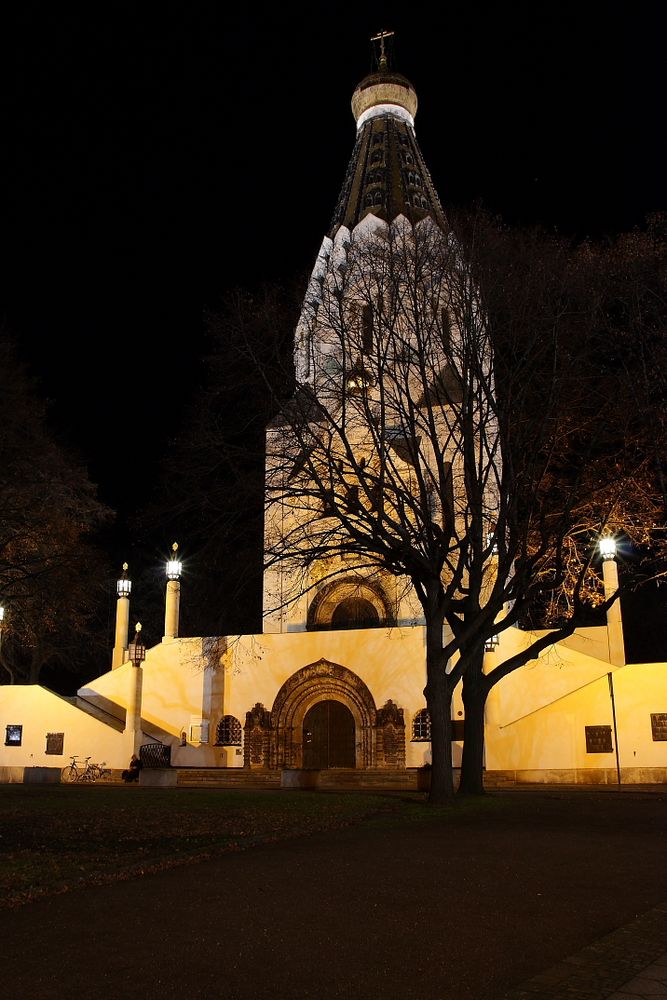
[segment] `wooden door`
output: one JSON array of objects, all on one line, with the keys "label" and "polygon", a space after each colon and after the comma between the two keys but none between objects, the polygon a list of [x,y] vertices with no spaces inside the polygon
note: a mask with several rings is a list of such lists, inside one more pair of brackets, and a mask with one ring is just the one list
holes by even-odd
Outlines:
[{"label": "wooden door", "polygon": [[327,700],[316,704],[305,714],[303,726],[303,768],[355,768],[355,728],[354,719],[349,709],[339,701]]}]

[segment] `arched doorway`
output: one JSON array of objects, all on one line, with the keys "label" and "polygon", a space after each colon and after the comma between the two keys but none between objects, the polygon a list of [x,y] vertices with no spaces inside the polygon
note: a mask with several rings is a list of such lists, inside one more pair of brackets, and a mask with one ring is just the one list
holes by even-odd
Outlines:
[{"label": "arched doorway", "polygon": [[[244,728],[244,766],[252,768],[315,768],[348,767],[360,769],[377,768],[405,768],[405,726],[402,709],[389,698],[381,708],[376,708],[373,696],[363,680],[344,666],[321,659],[296,671],[282,684],[270,712],[259,702],[247,713]],[[304,738],[309,732],[311,736],[307,746]],[[328,748],[323,763],[324,743]]]},{"label": "arched doorway", "polygon": [[324,700],[315,704],[306,712],[303,722],[303,767],[308,768],[354,768],[356,763],[355,746],[355,722],[351,711],[341,702],[334,700]]}]

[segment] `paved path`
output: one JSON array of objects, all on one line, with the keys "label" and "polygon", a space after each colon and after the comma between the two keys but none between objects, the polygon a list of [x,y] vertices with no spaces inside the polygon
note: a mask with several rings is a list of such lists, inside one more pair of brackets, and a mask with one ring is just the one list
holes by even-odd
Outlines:
[{"label": "paved path", "polygon": [[548,800],[509,822],[495,814],[454,824],[386,821],[274,844],[125,882],[74,891],[0,913],[3,993],[38,1000],[120,1000],[124,998],[258,1000],[484,1000],[554,998],[592,1000],[624,997],[623,986],[667,953],[667,878],[665,873],[664,800],[643,801],[641,810],[626,810],[622,829],[611,800],[569,801],[564,825],[555,831]]},{"label": "paved path", "polygon": [[572,955],[505,995],[504,1000],[558,1000],[563,997],[572,1000],[628,1000],[640,998],[667,998],[667,901],[628,924],[601,938],[591,945]]}]

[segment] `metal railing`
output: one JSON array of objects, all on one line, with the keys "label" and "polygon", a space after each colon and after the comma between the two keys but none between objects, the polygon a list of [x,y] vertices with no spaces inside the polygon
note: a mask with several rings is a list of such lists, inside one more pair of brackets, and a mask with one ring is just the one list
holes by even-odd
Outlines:
[{"label": "metal railing", "polygon": [[158,743],[150,743],[141,746],[139,754],[142,765],[146,768],[163,768],[171,766],[171,747]]}]

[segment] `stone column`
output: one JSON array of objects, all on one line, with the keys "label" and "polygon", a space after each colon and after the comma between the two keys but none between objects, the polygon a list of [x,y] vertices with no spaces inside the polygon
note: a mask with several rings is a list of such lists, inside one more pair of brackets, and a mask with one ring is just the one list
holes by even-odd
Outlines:
[{"label": "stone column", "polygon": [[180,580],[168,580],[166,589],[164,638],[174,638],[178,637],[179,631],[180,586]]},{"label": "stone column", "polygon": [[112,657],[112,669],[115,669],[121,665],[127,660],[130,605],[130,601],[128,596],[123,595],[118,597],[117,602],[115,635],[115,639]]},{"label": "stone column", "polygon": [[125,730],[131,753],[138,756],[143,737],[141,721],[143,673],[142,667],[133,662],[130,678],[130,686]]},{"label": "stone column", "polygon": [[[615,665],[625,665],[624,641],[620,598],[617,598],[606,612],[607,624],[609,655],[610,662]],[[603,577],[605,597],[607,599],[617,592],[619,587],[618,566],[613,554],[603,556]]]}]

